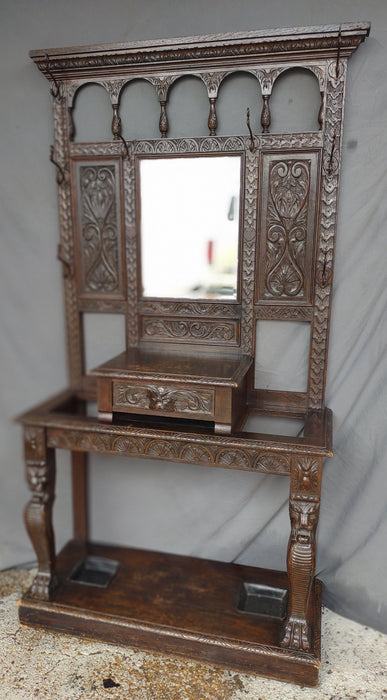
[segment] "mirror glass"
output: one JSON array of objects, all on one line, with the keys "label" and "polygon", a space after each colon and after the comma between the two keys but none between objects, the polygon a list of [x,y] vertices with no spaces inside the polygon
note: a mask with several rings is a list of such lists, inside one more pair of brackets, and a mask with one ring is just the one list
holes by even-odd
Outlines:
[{"label": "mirror glass", "polygon": [[166,157],[140,160],[141,238],[142,296],[149,297],[204,299],[237,299],[238,244],[241,177],[241,156],[196,156],[192,157]]}]

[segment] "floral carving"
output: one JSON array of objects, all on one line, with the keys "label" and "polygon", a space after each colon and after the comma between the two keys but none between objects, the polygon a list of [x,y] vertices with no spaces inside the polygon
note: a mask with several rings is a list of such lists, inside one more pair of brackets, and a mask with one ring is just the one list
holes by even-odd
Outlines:
[{"label": "floral carving", "polygon": [[102,165],[93,167],[87,166],[80,166],[81,216],[81,235],[83,270],[83,283],[85,292],[101,294],[120,292],[119,237],[117,219],[115,171],[114,166]]},{"label": "floral carving", "polygon": [[303,493],[317,490],[319,485],[319,462],[316,458],[305,456],[297,456],[292,482],[292,486],[295,492]]},{"label": "floral carving", "polygon": [[306,161],[285,160],[273,162],[270,167],[269,176],[269,195],[266,225],[267,229],[266,264],[265,274],[266,286],[265,297],[294,297],[302,294],[304,290],[305,258],[307,230],[307,209],[306,204],[310,186],[310,163]]}]

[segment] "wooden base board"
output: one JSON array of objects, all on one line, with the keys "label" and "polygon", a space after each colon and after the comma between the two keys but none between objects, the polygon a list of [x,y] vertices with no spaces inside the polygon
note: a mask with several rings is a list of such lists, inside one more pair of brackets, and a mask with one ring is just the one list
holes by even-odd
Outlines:
[{"label": "wooden base board", "polygon": [[[315,579],[309,609],[313,633],[312,651],[308,653],[280,648],[282,620],[277,617],[241,611],[237,608],[244,582],[288,589],[288,579],[285,573],[188,557],[111,546],[70,542],[58,556],[57,567],[60,583],[50,602],[36,600],[27,592],[19,604],[20,622],[25,625],[179,656],[224,666],[247,673],[262,675],[279,680],[312,686],[317,686],[320,660],[321,584]],[[70,580],[69,575],[86,556],[104,557],[120,563],[117,572],[106,588],[99,587]]]}]

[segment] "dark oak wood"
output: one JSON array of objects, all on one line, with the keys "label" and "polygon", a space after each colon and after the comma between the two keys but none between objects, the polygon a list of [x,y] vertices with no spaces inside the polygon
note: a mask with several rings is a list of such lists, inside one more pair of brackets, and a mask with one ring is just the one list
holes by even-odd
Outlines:
[{"label": "dark oak wood", "polygon": [[125,352],[94,369],[89,374],[97,377],[98,414],[101,421],[112,422],[114,412],[141,414],[196,420],[211,421],[214,425],[215,433],[230,434],[242,421],[246,412],[246,384],[247,374],[252,367],[253,360],[250,356],[223,357],[221,362],[214,356],[199,355],[193,356],[170,352],[152,351],[141,348],[130,348]]},{"label": "dark oak wood", "polygon": [[[321,587],[314,577],[323,459],[332,455],[332,417],[325,405],[325,391],[347,59],[369,33],[369,23],[345,24],[332,26],[33,51],[31,57],[49,81],[53,100],[55,141],[50,157],[57,171],[60,242],[57,254],[63,269],[70,388],[20,416],[24,429],[27,475],[31,496],[25,512],[26,525],[38,560],[38,574],[20,606],[21,623],[197,658],[274,678],[309,685],[317,685],[320,654]],[[91,452],[158,459],[176,462],[273,474],[289,478],[290,533],[286,573],[88,543],[87,458]],[[148,298],[142,293],[140,164],[143,158],[209,158],[232,155],[240,160],[238,267],[235,299]],[[302,392],[271,390],[254,384],[257,322],[262,320],[303,322],[311,326],[307,388]],[[271,134],[271,93],[278,77],[291,67],[305,68],[316,77],[321,97],[315,132]],[[218,136],[217,95],[225,78],[243,69],[255,77],[263,98],[260,135],[247,130],[235,136]],[[168,96],[178,78],[194,74],[204,83],[208,96],[208,135],[177,139],[168,138]],[[126,141],[122,136],[121,93],[128,82],[142,78],[154,87],[161,108],[156,114],[161,138]],[[120,313],[126,320],[126,351],[86,374],[83,313]],[[89,82],[102,85],[112,102],[111,141],[74,143],[73,111],[79,90]],[[72,451],[74,541],[56,558],[52,513],[55,494],[55,448]],[[243,582],[281,589],[288,602],[282,616],[265,615],[238,609]],[[68,579],[75,566],[88,556],[114,557],[119,563],[118,571],[105,589]],[[245,419],[253,414],[303,420],[304,430],[295,437],[247,431]],[[98,401],[98,419],[87,414],[87,402]],[[79,570],[88,569],[88,558]]]},{"label": "dark oak wood", "polygon": [[[49,603],[40,603],[28,594],[21,601],[19,612],[22,624],[113,642],[196,659],[270,677],[313,686],[317,684],[320,660],[321,591],[319,582],[315,580],[308,607],[315,634],[309,651],[296,652],[281,647],[282,619],[264,614],[247,613],[237,609],[243,584],[247,582],[287,590],[289,585],[286,574],[262,569],[142,550],[90,544],[85,547],[70,542],[58,557],[57,567],[61,583]],[[109,599],[107,604],[105,589],[70,581],[69,577],[75,566],[88,555],[107,557],[119,562],[119,568],[109,587]]]}]

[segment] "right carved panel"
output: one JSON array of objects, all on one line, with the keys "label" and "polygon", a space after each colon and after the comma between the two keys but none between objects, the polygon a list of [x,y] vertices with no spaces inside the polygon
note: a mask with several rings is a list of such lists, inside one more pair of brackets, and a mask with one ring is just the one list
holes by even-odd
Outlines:
[{"label": "right carved panel", "polygon": [[300,303],[310,303],[313,279],[313,256],[317,214],[317,185],[319,156],[317,152],[303,152],[295,154],[262,153],[262,176],[260,232],[258,270],[259,268],[258,301],[263,302],[289,304]]}]

